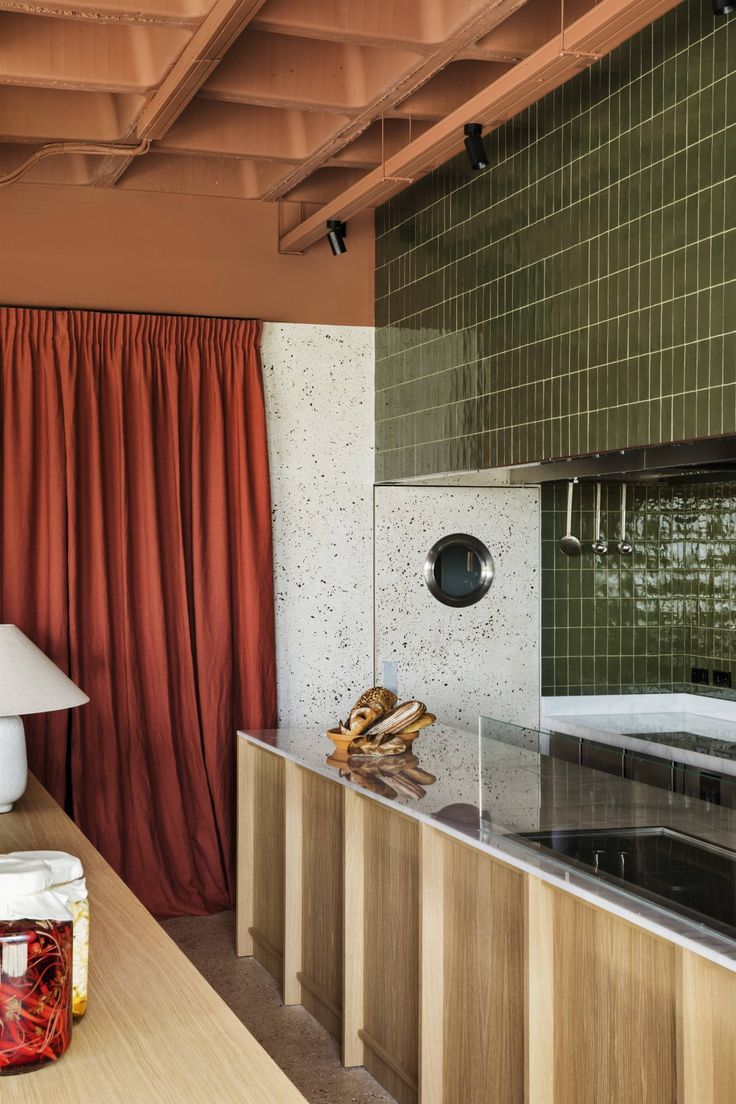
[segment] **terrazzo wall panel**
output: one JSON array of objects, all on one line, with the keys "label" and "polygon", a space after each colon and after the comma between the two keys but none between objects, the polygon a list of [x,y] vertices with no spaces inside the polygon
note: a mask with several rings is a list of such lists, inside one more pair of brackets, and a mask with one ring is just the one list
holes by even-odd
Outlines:
[{"label": "terrazzo wall panel", "polygon": [[279,725],[328,725],[370,682],[372,675],[373,594],[372,589],[373,374],[373,329],[368,327],[335,327],[266,323],[263,330],[262,358],[268,425],[273,520]]},{"label": "terrazzo wall panel", "polygon": [[[446,724],[475,730],[480,712],[515,723],[532,726],[538,725],[540,681],[540,502],[537,488],[404,486],[377,486],[375,492],[375,675],[380,680],[386,660],[398,664],[398,690],[401,697],[421,699]],[[471,534],[485,543],[494,558],[495,574],[491,589],[477,605],[452,609],[433,598],[425,584],[422,570],[427,552],[439,538],[455,532]]]}]

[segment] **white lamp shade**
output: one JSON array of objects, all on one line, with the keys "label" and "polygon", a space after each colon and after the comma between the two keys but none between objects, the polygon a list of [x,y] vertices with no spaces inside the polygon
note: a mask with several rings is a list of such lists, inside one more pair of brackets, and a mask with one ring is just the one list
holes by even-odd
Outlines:
[{"label": "white lamp shade", "polygon": [[70,708],[89,702],[89,697],[66,676],[60,669],[15,626],[6,624],[0,626],[0,717],[30,714]]}]

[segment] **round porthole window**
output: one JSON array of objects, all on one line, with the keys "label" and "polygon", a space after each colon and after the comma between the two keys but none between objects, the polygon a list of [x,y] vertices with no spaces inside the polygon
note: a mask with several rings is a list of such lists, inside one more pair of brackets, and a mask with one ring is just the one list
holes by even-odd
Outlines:
[{"label": "round porthole window", "polygon": [[455,607],[469,606],[477,602],[486,594],[492,583],[494,574],[494,564],[490,551],[481,541],[467,534],[451,534],[437,541],[428,552],[424,566],[424,574],[426,585],[435,598],[447,605]]}]

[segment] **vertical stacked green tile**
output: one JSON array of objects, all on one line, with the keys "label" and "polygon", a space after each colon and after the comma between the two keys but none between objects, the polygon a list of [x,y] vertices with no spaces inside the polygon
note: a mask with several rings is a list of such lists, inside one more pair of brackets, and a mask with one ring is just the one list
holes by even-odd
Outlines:
[{"label": "vertical stacked green tile", "polygon": [[602,486],[602,530],[610,548],[607,556],[597,557],[590,548],[595,536],[595,489],[589,484],[577,488],[572,532],[584,542],[582,556],[568,559],[557,546],[566,524],[566,486],[550,485],[543,487],[542,682],[545,695],[713,691],[712,687],[696,686],[691,681],[692,667],[729,672],[736,690],[736,483],[709,483],[654,487],[628,486],[627,537],[634,549],[630,557],[619,555],[621,486]]},{"label": "vertical stacked green tile", "polygon": [[452,160],[377,210],[376,333],[376,435],[378,480],[508,464],[736,432],[736,17],[716,19],[707,0],[686,0],[660,20],[487,137],[491,169],[473,174],[464,155]]}]

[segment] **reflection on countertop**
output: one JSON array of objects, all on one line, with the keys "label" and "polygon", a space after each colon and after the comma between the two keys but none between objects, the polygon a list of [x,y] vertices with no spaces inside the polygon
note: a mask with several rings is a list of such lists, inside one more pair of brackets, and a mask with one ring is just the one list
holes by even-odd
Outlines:
[{"label": "reflection on countertop", "polygon": [[[736,930],[731,934],[715,931],[705,917],[701,923],[679,911],[672,902],[652,900],[624,880],[618,886],[605,883],[584,867],[575,867],[535,843],[518,839],[520,833],[566,829],[667,828],[736,852],[736,811],[606,774],[540,754],[540,732],[484,719],[484,737],[439,725],[425,731],[413,747],[421,770],[437,779],[420,794],[398,791],[389,779],[380,779],[393,790],[393,795],[360,785],[367,797],[401,809],[406,815],[429,822],[512,864],[531,871],[553,883],[736,970]],[[321,731],[301,728],[248,733],[247,739],[267,746],[304,767],[351,787],[356,784],[347,767],[339,770],[327,763],[328,744]]]},{"label": "reflection on countertop", "polygon": [[348,755],[344,764],[336,763],[337,757],[332,755],[325,761],[337,767],[340,777],[360,787],[389,799],[395,799],[399,794],[420,801],[426,794],[426,787],[436,783],[436,777],[421,767],[418,757],[412,751],[408,750],[398,755],[356,754]]}]

